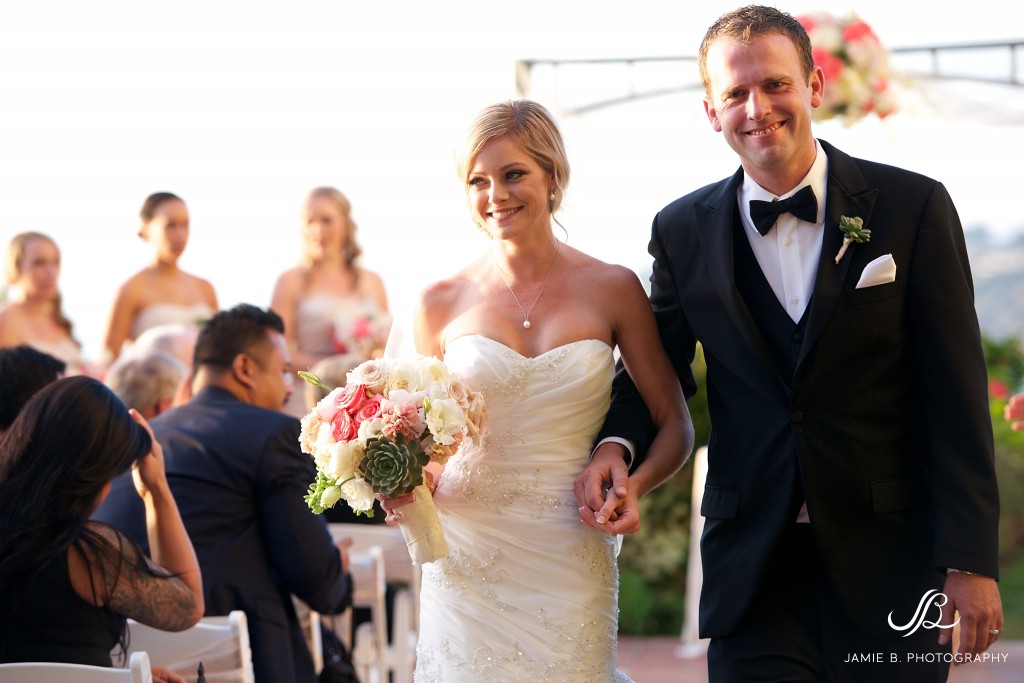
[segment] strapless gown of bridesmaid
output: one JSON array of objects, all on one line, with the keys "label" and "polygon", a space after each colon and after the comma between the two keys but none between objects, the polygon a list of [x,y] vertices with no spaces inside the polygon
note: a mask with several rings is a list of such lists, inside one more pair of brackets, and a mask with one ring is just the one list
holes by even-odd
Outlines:
[{"label": "strapless gown of bridesmaid", "polygon": [[206,302],[199,302],[189,305],[170,303],[161,303],[151,304],[138,311],[132,324],[132,338],[136,339],[145,331],[156,326],[168,324],[181,324],[197,326],[211,317],[215,313]]},{"label": "strapless gown of bridesmaid", "polygon": [[482,392],[488,408],[482,443],[465,447],[450,459],[434,495],[451,555],[423,567],[420,622],[415,681],[422,683],[538,681],[599,683],[630,680],[616,671],[618,570],[616,538],[582,525],[573,493],[573,480],[586,465],[596,436],[608,411],[614,367],[613,350],[599,340],[579,340],[530,359],[489,338],[471,334],[449,343],[444,361],[475,390]]}]

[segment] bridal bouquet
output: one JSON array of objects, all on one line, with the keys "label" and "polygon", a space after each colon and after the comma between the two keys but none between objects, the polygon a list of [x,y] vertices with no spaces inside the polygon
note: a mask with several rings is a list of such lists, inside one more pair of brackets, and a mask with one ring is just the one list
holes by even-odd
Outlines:
[{"label": "bridal bouquet", "polygon": [[868,24],[851,14],[841,19],[822,11],[797,17],[810,37],[815,64],[823,69],[825,78],[824,100],[819,108],[814,110],[813,115],[817,121],[839,116],[847,126],[872,112],[882,118],[896,111],[896,103],[889,77],[888,53]]},{"label": "bridal bouquet", "polygon": [[298,372],[304,380],[330,391],[301,422],[300,449],[314,458],[317,476],[304,500],[317,515],[343,499],[357,514],[371,515],[376,493],[395,498],[412,492],[416,501],[403,507],[400,525],[414,564],[422,564],[444,557],[448,552],[431,494],[424,482],[423,466],[432,461],[444,464],[466,438],[477,439],[484,415],[484,405],[480,394],[472,391],[437,358],[418,356],[368,360],[348,373],[345,387],[328,388],[312,373]]}]

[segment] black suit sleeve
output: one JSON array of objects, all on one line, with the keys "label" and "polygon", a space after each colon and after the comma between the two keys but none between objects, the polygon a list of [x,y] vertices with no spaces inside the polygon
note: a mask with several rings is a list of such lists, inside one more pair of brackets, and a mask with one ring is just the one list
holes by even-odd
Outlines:
[{"label": "black suit sleeve", "polygon": [[[663,241],[662,213],[654,219],[649,247],[653,260],[650,298],[662,343],[679,377],[685,396],[689,398],[695,393],[696,387],[690,366],[695,352],[695,339],[679,303],[676,276],[669,261],[670,255]],[[649,411],[631,378],[620,360],[612,389],[612,404],[598,440],[611,436],[628,439],[633,442],[635,449],[634,468],[641,462],[656,433]]]},{"label": "black suit sleeve", "polygon": [[935,529],[935,565],[941,568],[951,567],[998,577],[997,554],[999,501],[994,468],[994,446],[988,403],[987,373],[974,304],[972,278],[961,225],[950,196],[942,185],[936,182],[923,212],[908,283],[909,314],[916,371],[919,382],[920,427],[918,433],[920,451],[925,455]]},{"label": "black suit sleeve", "polygon": [[303,499],[315,477],[315,467],[311,458],[301,453],[298,445],[299,421],[290,422],[267,441],[260,476],[260,508],[261,524],[273,569],[281,584],[316,611],[331,615],[343,611],[351,602],[351,578],[343,569],[339,553],[333,544],[323,516],[313,514]]}]

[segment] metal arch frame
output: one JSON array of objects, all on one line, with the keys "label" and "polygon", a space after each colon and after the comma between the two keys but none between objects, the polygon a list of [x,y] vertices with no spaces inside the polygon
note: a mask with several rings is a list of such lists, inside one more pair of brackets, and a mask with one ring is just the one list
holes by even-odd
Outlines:
[{"label": "metal arch frame", "polygon": [[[1024,39],[1012,40],[895,48],[889,50],[891,56],[898,58],[904,55],[926,55],[930,57],[930,68],[923,70],[896,70],[903,76],[933,80],[956,80],[978,82],[1010,87],[1024,88],[1024,78],[1018,65],[1018,51],[1024,48]],[[551,66],[555,71],[562,65],[596,65],[607,64],[624,65],[631,70],[638,65],[657,62],[696,62],[696,56],[649,56],[648,57],[577,59],[518,59],[515,66],[515,85],[517,97],[529,97],[532,89],[533,69],[537,66]],[[991,50],[1007,50],[1008,68],[1005,76],[995,76],[968,74],[952,71],[942,65],[941,58],[946,55]],[[699,81],[678,86],[637,91],[630,82],[627,93],[564,110],[564,114],[572,116],[636,100],[699,90],[703,87]]]}]

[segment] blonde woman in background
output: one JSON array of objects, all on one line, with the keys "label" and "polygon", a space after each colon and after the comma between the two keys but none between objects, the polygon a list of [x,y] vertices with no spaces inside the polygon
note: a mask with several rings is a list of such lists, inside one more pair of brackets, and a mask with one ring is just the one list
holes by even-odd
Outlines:
[{"label": "blonde woman in background", "polygon": [[58,358],[66,364],[68,374],[80,374],[84,368],[80,344],[72,334],[73,325],[63,312],[61,295],[58,286],[61,262],[60,251],[55,241],[48,236],[37,232],[24,232],[14,236],[9,244],[6,268],[7,282],[10,286],[7,303],[0,310],[0,348],[27,345]]},{"label": "blonde woman in background", "polygon": [[186,205],[180,197],[168,192],[157,192],[146,199],[140,212],[141,224],[138,235],[151,244],[155,252],[152,263],[128,279],[118,290],[105,332],[102,362],[107,366],[119,356],[125,343],[131,342],[149,328],[168,323],[182,323],[195,326],[212,316],[219,308],[213,285],[204,279],[182,271],[178,265],[189,238],[189,213]]},{"label": "blonde woman in background", "polygon": [[[379,275],[357,265],[362,251],[356,240],[356,225],[351,216],[351,204],[340,191],[332,187],[318,187],[310,192],[303,203],[302,220],[303,251],[301,263],[280,275],[273,291],[271,308],[282,318],[295,367],[308,370],[319,361],[335,354],[356,354],[364,358],[380,356],[390,323],[385,285]],[[302,392],[294,392],[285,409],[299,417],[306,412]]]}]

